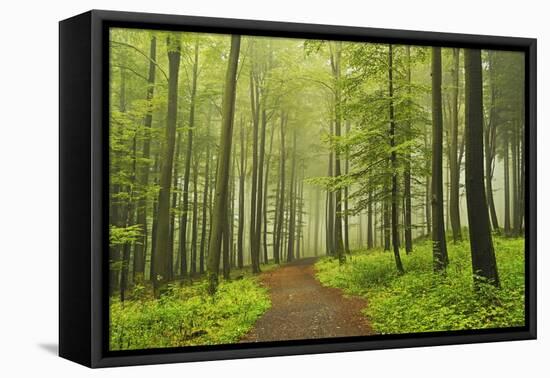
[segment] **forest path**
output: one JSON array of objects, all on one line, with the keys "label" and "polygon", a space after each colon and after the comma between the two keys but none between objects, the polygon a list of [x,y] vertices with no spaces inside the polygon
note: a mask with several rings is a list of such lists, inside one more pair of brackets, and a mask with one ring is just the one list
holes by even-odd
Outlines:
[{"label": "forest path", "polygon": [[373,334],[372,328],[360,311],[368,304],[364,299],[353,297],[345,298],[341,290],[333,288],[323,287],[315,277],[315,271],[314,264],[317,258],[307,258],[298,260],[271,271],[262,273],[260,279],[263,285],[269,289],[272,303],[272,307],[257,321],[253,329],[241,339],[241,342],[256,342],[301,339],[309,339],[335,337],[360,336]]}]

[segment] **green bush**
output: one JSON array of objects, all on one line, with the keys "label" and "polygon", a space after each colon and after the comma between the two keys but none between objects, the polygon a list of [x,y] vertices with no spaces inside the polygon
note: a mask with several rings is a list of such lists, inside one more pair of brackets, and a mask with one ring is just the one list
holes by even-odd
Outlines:
[{"label": "green bush", "polygon": [[524,239],[506,239],[495,237],[494,242],[501,285],[499,289],[487,284],[481,284],[479,290],[473,290],[470,249],[469,242],[448,243],[450,264],[445,274],[437,274],[432,271],[432,250],[430,241],[422,241],[414,246],[414,250],[410,255],[401,254],[406,274],[398,275],[394,264],[393,254],[379,250],[371,251],[360,251],[351,255],[346,264],[340,265],[335,259],[325,258],[316,264],[318,278],[323,285],[341,288],[348,294],[363,296],[369,301],[364,313],[370,320],[375,331],[381,334],[389,334],[524,326],[525,321],[524,306]]},{"label": "green bush", "polygon": [[[206,280],[184,286],[174,285],[158,301],[144,296],[140,299],[121,302],[115,298],[111,298],[110,311],[110,350],[121,350],[235,343],[246,334],[260,316],[271,306],[267,290],[259,286],[254,278],[247,277],[231,282],[222,282],[215,296],[208,295]],[[138,287],[137,291],[143,291],[143,287]]]}]

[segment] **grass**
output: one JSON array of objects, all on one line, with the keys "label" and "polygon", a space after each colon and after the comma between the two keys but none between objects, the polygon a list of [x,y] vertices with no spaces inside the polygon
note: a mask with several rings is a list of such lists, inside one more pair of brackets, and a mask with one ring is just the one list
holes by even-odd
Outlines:
[{"label": "grass", "polygon": [[368,306],[363,311],[370,321],[375,331],[380,334],[388,334],[495,328],[523,326],[525,321],[524,306],[524,238],[510,239],[495,237],[494,243],[501,285],[500,290],[488,284],[482,284],[479,291],[473,290],[470,250],[469,242],[448,243],[448,249],[450,264],[445,274],[437,274],[432,271],[432,250],[430,241],[422,241],[414,245],[414,250],[410,255],[401,254],[406,274],[398,276],[392,254],[381,250],[358,251],[349,256],[346,264],[340,266],[337,260],[325,257],[316,264],[318,278],[323,285],[343,289],[346,294],[364,296],[368,301]]},{"label": "grass", "polygon": [[239,279],[232,281],[222,281],[217,292],[214,296],[207,295],[207,280],[201,280],[181,286],[177,283],[170,286],[169,291],[158,300],[152,299],[149,290],[142,286],[134,287],[133,299],[121,302],[113,297],[110,301],[110,350],[123,350],[236,343],[250,330],[256,321],[271,305],[267,290],[259,285],[256,279],[240,271]]}]

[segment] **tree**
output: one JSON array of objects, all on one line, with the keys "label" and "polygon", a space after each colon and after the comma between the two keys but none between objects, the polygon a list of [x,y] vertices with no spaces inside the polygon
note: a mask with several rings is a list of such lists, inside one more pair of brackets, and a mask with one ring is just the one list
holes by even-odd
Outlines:
[{"label": "tree", "polygon": [[[330,59],[334,82],[334,98],[335,108],[334,113],[335,117],[334,126],[334,136],[338,139],[341,135],[341,126],[342,118],[341,109],[342,105],[341,90],[341,69],[342,43],[339,41],[328,45],[331,46]],[[342,190],[339,188],[335,190],[334,201],[335,201],[334,232],[334,252],[341,264],[345,262],[345,253],[343,240],[342,207]],[[338,148],[334,153],[334,175],[337,179],[341,174],[341,154]]]},{"label": "tree", "polygon": [[485,194],[483,168],[483,111],[481,50],[465,49],[465,80],[466,114],[465,134],[466,138],[466,159],[465,163],[466,185],[466,196],[468,212],[470,243],[474,282],[479,283],[482,278],[495,286],[499,286],[499,279],[495,255],[490,230],[489,216]]},{"label": "tree", "polygon": [[390,143],[391,153],[390,158],[392,171],[391,174],[391,230],[393,251],[397,270],[399,273],[403,273],[404,269],[401,261],[399,249],[398,216],[398,192],[397,183],[398,179],[397,166],[397,154],[395,150],[396,143],[395,128],[396,124],[395,119],[395,115],[393,93],[393,47],[390,43],[388,50],[389,51],[388,60],[389,110],[390,130],[389,134],[390,138]]},{"label": "tree", "polygon": [[[404,214],[404,222],[405,244],[406,253],[409,254],[412,250],[412,210],[411,177],[411,148],[407,148],[405,159],[404,180],[404,206],[403,210]],[[410,46],[406,46],[406,51],[407,58],[406,67],[406,74],[408,101],[407,100],[409,107],[412,95],[411,84],[411,57]],[[411,134],[412,124],[411,116],[408,117],[407,124],[407,133]]]},{"label": "tree", "polygon": [[218,284],[218,277],[222,236],[224,225],[227,221],[225,209],[227,203],[229,174],[231,158],[231,150],[233,130],[234,112],[236,92],[236,81],[241,39],[241,35],[231,35],[231,45],[225,81],[222,108],[222,125],[220,138],[219,163],[216,185],[212,223],[212,228],[209,246],[208,263],[209,294],[215,294]]},{"label": "tree", "polygon": [[[150,158],[150,153],[151,137],[150,133],[153,117],[153,113],[150,106],[154,96],[156,69],[155,63],[156,57],[156,37],[152,36],[150,40],[150,47],[147,86],[146,94],[147,106],[147,112],[144,118],[144,124],[145,134],[143,144],[142,159],[147,160]],[[134,281],[140,283],[144,280],[145,264],[145,257],[147,242],[147,195],[141,194],[137,208],[137,224],[141,227],[142,236],[135,247],[134,254],[134,262],[133,269]],[[139,170],[139,181],[145,188],[149,183],[149,172],[150,168],[148,164],[144,164]]]},{"label": "tree", "polygon": [[490,95],[490,102],[489,119],[486,121],[484,120],[486,126],[484,130],[485,168],[485,175],[487,194],[487,198],[489,209],[492,228],[498,235],[500,231],[493,193],[493,181],[494,163],[496,155],[497,129],[499,121],[498,119],[499,115],[497,100],[497,92],[495,74],[494,52],[489,52],[489,57],[488,61],[489,65]]},{"label": "tree", "polygon": [[431,191],[432,219],[432,234],[433,250],[434,270],[439,271],[444,270],[448,264],[448,259],[445,234],[444,221],[443,179],[443,127],[442,110],[441,87],[442,78],[441,71],[441,47],[432,47],[432,155],[432,168],[431,172],[432,178]]},{"label": "tree", "polygon": [[164,289],[170,275],[169,255],[168,257],[170,196],[174,152],[176,131],[178,86],[178,80],[181,52],[181,43],[179,35],[175,34],[167,37],[167,45],[169,65],[168,98],[168,105],[166,123],[166,128],[162,153],[160,181],[160,187],[158,199],[158,218],[155,242],[154,269],[154,275],[153,280],[155,295],[158,298]]},{"label": "tree", "polygon": [[290,206],[289,215],[288,241],[287,252],[287,262],[290,262],[294,260],[295,235],[296,217],[296,203],[295,198],[296,194],[295,189],[296,174],[297,152],[297,146],[296,142],[297,136],[297,129],[293,127],[293,137],[292,156],[291,171],[289,191],[289,208]]},{"label": "tree", "polygon": [[241,116],[240,125],[240,143],[239,186],[239,213],[237,235],[237,268],[242,269],[244,265],[244,235],[245,213],[245,182],[247,166],[246,165],[248,148],[248,144],[246,142],[243,120]]},{"label": "tree", "polygon": [[180,244],[179,249],[180,255],[181,269],[180,267],[182,278],[187,274],[187,229],[189,206],[189,185],[190,181],[193,147],[193,132],[195,125],[195,111],[198,73],[199,39],[196,37],[194,48],[194,58],[192,72],[192,79],[190,97],[189,121],[187,128],[187,137],[185,161],[182,196],[183,200],[182,205],[182,214],[180,224]]}]

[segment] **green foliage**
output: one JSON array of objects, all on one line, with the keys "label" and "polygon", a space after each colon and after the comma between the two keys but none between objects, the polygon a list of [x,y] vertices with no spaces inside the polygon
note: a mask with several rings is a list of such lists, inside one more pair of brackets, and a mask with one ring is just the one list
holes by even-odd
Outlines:
[{"label": "green foliage", "polygon": [[110,247],[131,243],[135,243],[142,235],[141,225],[133,225],[126,227],[118,227],[110,224],[109,229],[109,241]]},{"label": "green foliage", "polygon": [[158,300],[151,299],[143,286],[137,285],[134,290],[133,300],[121,302],[114,298],[111,299],[110,314],[110,350],[120,350],[222,344],[237,342],[253,325],[260,316],[271,306],[267,290],[259,286],[254,278],[245,277],[231,282],[222,282],[214,296],[208,295],[206,279],[184,287],[177,284],[171,285],[169,291]]},{"label": "green foliage", "polygon": [[370,251],[361,251],[351,256],[346,264],[341,266],[336,259],[326,258],[317,263],[317,276],[323,285],[342,288],[348,294],[364,296],[368,299],[369,305],[363,312],[370,320],[377,333],[388,334],[523,326],[525,318],[524,307],[524,239],[511,239],[495,238],[494,242],[502,288],[496,288],[488,284],[481,284],[476,292],[473,287],[469,241],[448,245],[450,264],[445,275],[432,272],[432,250],[430,241],[424,241],[416,245],[414,251],[409,255],[402,256],[406,274],[399,276],[395,269],[392,254],[380,250]]}]

